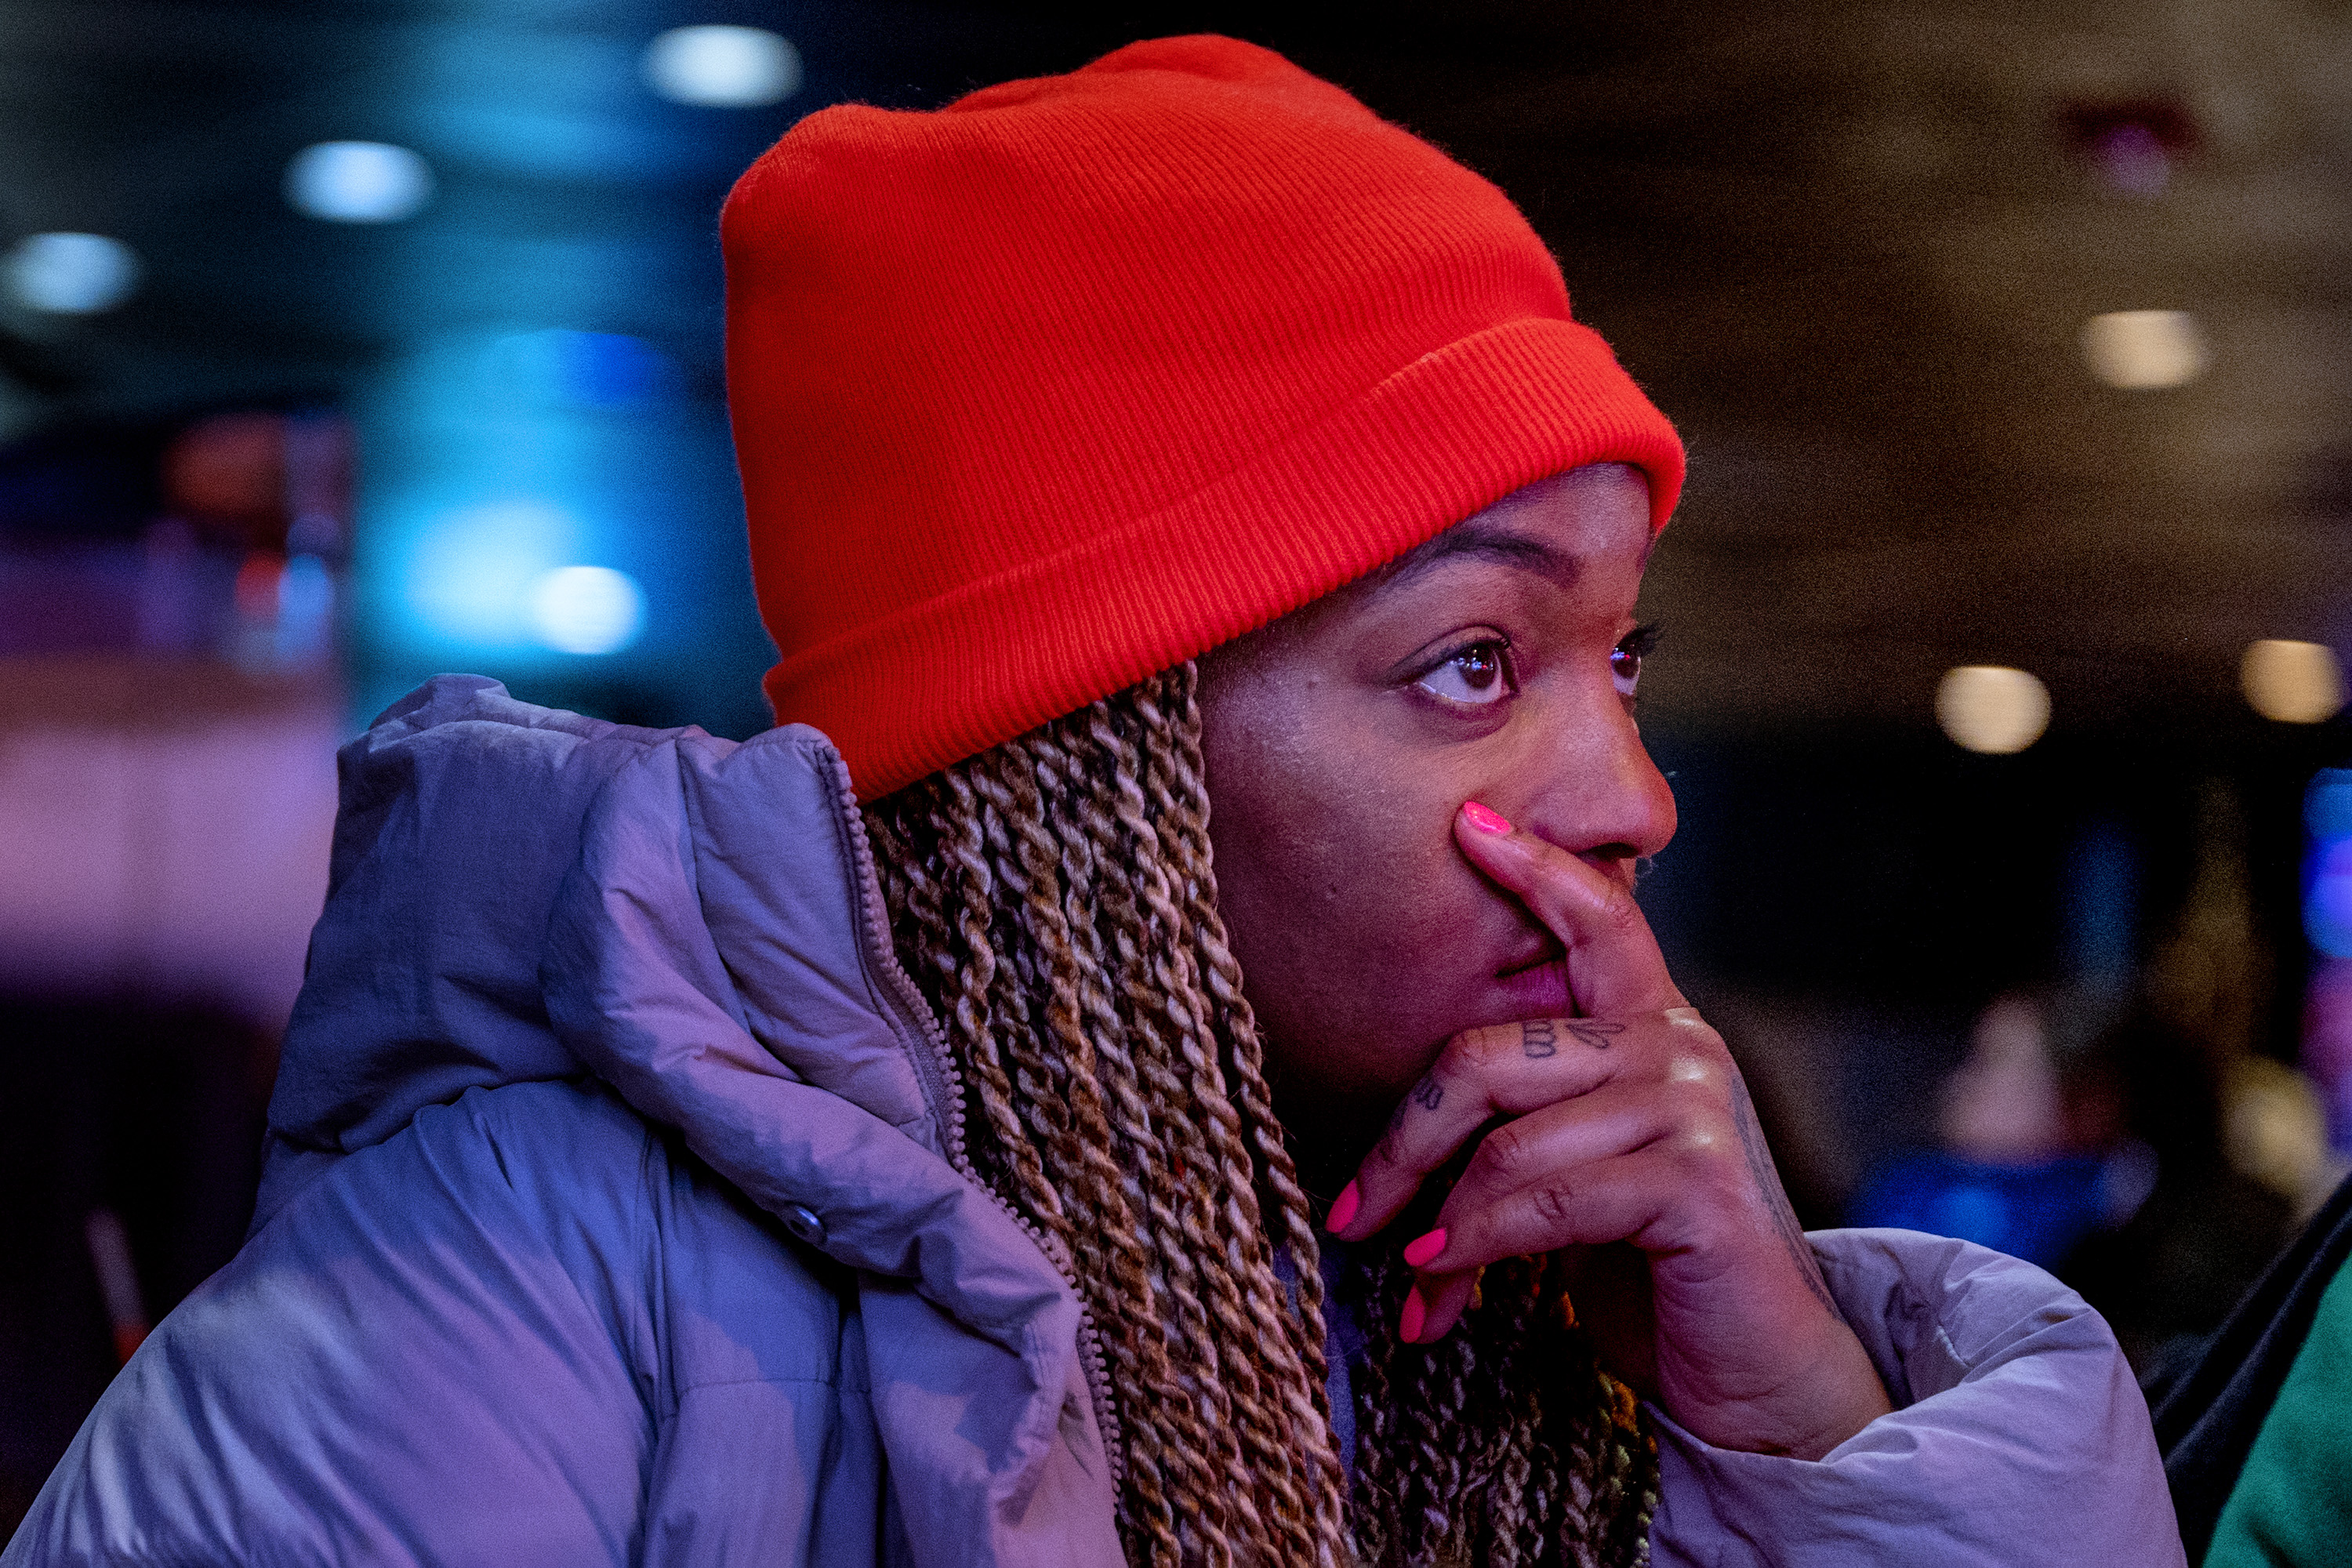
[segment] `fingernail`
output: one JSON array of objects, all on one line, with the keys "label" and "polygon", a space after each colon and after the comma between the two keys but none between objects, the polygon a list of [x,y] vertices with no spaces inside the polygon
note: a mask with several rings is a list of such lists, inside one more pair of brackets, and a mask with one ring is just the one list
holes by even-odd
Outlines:
[{"label": "fingernail", "polygon": [[1417,1285],[1409,1290],[1401,1313],[1399,1330],[1401,1339],[1407,1343],[1417,1342],[1425,1321],[1426,1307]]},{"label": "fingernail", "polygon": [[1467,801],[1462,806],[1462,814],[1472,826],[1481,831],[1492,834],[1507,834],[1513,831],[1512,823],[1487,806],[1476,801]]},{"label": "fingernail", "polygon": [[1351,1180],[1343,1189],[1332,1205],[1327,1218],[1327,1230],[1335,1233],[1344,1228],[1353,1219],[1360,1206],[1360,1197],[1357,1184]]},{"label": "fingernail", "polygon": [[1426,1264],[1445,1249],[1447,1231],[1443,1227],[1439,1227],[1411,1242],[1402,1249],[1402,1258],[1407,1265],[1417,1268]]}]

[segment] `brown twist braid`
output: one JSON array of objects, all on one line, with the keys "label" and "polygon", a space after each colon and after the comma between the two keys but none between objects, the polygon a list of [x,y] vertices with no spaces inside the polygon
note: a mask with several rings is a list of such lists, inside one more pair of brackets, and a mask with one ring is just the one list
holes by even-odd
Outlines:
[{"label": "brown twist braid", "polygon": [[[1045,964],[1044,1037],[1066,1106],[1070,1143],[1059,1157],[1076,1162],[1087,1176],[1065,1206],[1071,1218],[1074,1255],[1086,1277],[1109,1279],[1122,1299],[1148,1304],[1155,1300],[1150,1258],[1129,1198],[1128,1181],[1112,1156],[1114,1139],[1107,1116],[1093,1036],[1118,1034],[1099,969],[1099,941],[1083,899],[1094,878],[1081,839],[1058,841],[1044,828],[1047,794],[1066,783],[1060,771],[1067,760],[1041,744],[1034,781],[1009,764],[998,773],[1003,796],[991,796],[1015,832],[1025,879],[1025,909]],[[1129,1441],[1130,1462],[1143,1465],[1129,1510],[1134,1527],[1150,1536],[1154,1553],[1173,1562],[1179,1554],[1175,1519],[1165,1497],[1166,1447],[1153,1431]],[[1153,1388],[1163,1398],[1181,1399],[1161,1336],[1144,1333],[1107,1342],[1122,1383]]]},{"label": "brown twist braid", "polygon": [[[1199,995],[1184,921],[1171,897],[1166,852],[1157,830],[1141,810],[1138,748],[1115,716],[1105,712],[1114,819],[1123,841],[1134,903],[1142,916],[1142,942],[1130,928],[1119,930],[1116,942],[1130,982],[1129,1001],[1139,1005],[1155,1046],[1139,1059],[1161,1106],[1194,1106],[1208,1113],[1159,1119],[1174,1138],[1174,1180],[1169,1194],[1181,1222],[1180,1251],[1214,1246],[1244,1269],[1264,1262],[1247,1255],[1257,1230],[1254,1212],[1234,1222],[1234,1170],[1225,1145],[1234,1142],[1214,1110],[1222,1106],[1230,1116],[1213,1044],[1203,1049],[1200,1010],[1187,1004]],[[1218,1369],[1211,1396],[1230,1399],[1219,1436],[1234,1445],[1226,1450],[1232,1500],[1254,1536],[1264,1529],[1258,1491],[1276,1506],[1272,1527],[1293,1550],[1309,1544],[1299,1537],[1303,1503],[1289,1475],[1289,1451],[1265,1414],[1254,1355],[1234,1356],[1226,1347],[1255,1344],[1256,1324],[1245,1310],[1230,1266],[1192,1270],[1219,1348],[1199,1364]],[[1240,1184],[1254,1203],[1254,1188],[1246,1175]],[[1196,1179],[1221,1172],[1223,1182]]]},{"label": "brown twist braid", "polygon": [[[1145,1232],[1135,1239],[1160,1269],[1179,1287],[1175,1315],[1205,1342],[1206,1315],[1201,1307],[1179,1211],[1191,1198],[1182,1189],[1146,1100],[1129,1041],[1129,1013],[1121,1013],[1104,972],[1106,957],[1097,917],[1118,930],[1135,917],[1123,876],[1097,877],[1098,868],[1121,866],[1125,849],[1082,773],[1078,759],[1042,738],[1037,748],[1045,795],[1066,813],[1061,842],[1070,928],[1080,957],[1081,1001],[1092,1031],[1096,1059],[1114,1138],[1134,1159],[1121,1181],[1140,1202]],[[1184,1469],[1192,1493],[1223,1499],[1206,1461],[1221,1450],[1202,1425],[1200,1392],[1186,1395],[1173,1384],[1155,1387],[1172,1425],[1166,1445],[1171,1464]],[[1146,1333],[1141,1337],[1158,1344],[1163,1336]]]},{"label": "brown twist braid", "polygon": [[1352,1495],[1332,1443],[1326,1397],[1321,1248],[1265,1079],[1256,1025],[1216,906],[1194,670],[1186,665],[932,776],[867,809],[899,952],[940,1013],[966,1077],[975,1170],[1071,1253],[1106,1352],[1129,1453],[1119,1518],[1133,1563],[1412,1568],[1445,1563],[1597,1568],[1643,1562],[1655,1493],[1655,1445],[1628,1395],[1601,1372],[1544,1259],[1497,1265],[1460,1327],[1435,1346],[1400,1345],[1392,1331],[1411,1275],[1390,1245],[1371,1254],[1347,1300],[1360,1297],[1369,1352],[1352,1373],[1357,1433]]},{"label": "brown twist braid", "polygon": [[[1179,803],[1196,803],[1203,832],[1178,836],[1172,845],[1215,1021],[1215,1033],[1227,1046],[1223,1065],[1237,1105],[1249,1130],[1256,1182],[1269,1194],[1267,1242],[1288,1256],[1297,1282],[1298,1311],[1278,1312],[1267,1302],[1260,1309],[1286,1330],[1279,1348],[1297,1360],[1301,1377],[1287,1384],[1293,1400],[1302,1382],[1307,1395],[1305,1406],[1293,1408],[1292,1418],[1306,1429],[1328,1428],[1329,1422],[1324,1333],[1324,1287],[1319,1267],[1300,1268],[1298,1258],[1317,1255],[1312,1214],[1279,1125],[1256,1049],[1234,1048],[1234,1042],[1256,1043],[1259,1032],[1216,905],[1214,875],[1206,850],[1208,796],[1197,724],[1170,724],[1153,703],[1149,689],[1138,689],[1136,708],[1148,725],[1171,734],[1174,742],[1161,753],[1172,766],[1150,770],[1153,794],[1172,815]],[[1347,1482],[1335,1452],[1328,1451],[1317,1484],[1318,1534],[1340,1530]],[[1167,673],[1171,704],[1181,711],[1197,707],[1197,673],[1188,664]]]},{"label": "brown twist braid", "polygon": [[[1175,763],[1172,747],[1151,747],[1134,756],[1113,724],[1088,726],[1098,745],[1109,738],[1115,773],[1133,770],[1143,784],[1133,795],[1122,789],[1118,818],[1138,847],[1139,889],[1155,919],[1189,938],[1176,949],[1185,996],[1182,1055],[1192,1071],[1207,1150],[1220,1173],[1228,1213],[1222,1217],[1240,1258],[1233,1289],[1218,1291],[1216,1308],[1235,1337],[1256,1337],[1274,1325],[1258,1348],[1270,1365],[1271,1398],[1262,1393],[1251,1361],[1234,1368],[1251,1386],[1236,1400],[1244,1447],[1258,1487],[1276,1506],[1274,1524],[1290,1563],[1315,1561],[1314,1514],[1324,1513],[1330,1536],[1340,1533],[1337,1510],[1325,1502],[1329,1487],[1294,1473],[1300,1455],[1293,1433],[1328,1430],[1328,1415],[1307,1393],[1307,1376],[1297,1345],[1298,1321],[1274,1271],[1257,1197],[1261,1173],[1245,1134],[1244,1112],[1264,1117],[1263,1140],[1280,1149],[1278,1130],[1263,1089],[1254,1018],[1245,1035],[1223,1027],[1203,997],[1202,977],[1217,957],[1239,973],[1223,942],[1221,921],[1213,934],[1195,917],[1199,887],[1208,875],[1205,794],[1174,795],[1164,784]],[[1231,1098],[1226,1063],[1236,1062],[1245,1080],[1259,1084],[1259,1109]],[[1146,734],[1171,733],[1147,690],[1139,692],[1135,709]],[[1193,678],[1189,668],[1163,678],[1189,710],[1193,705]],[[1175,828],[1162,840],[1150,817],[1132,809],[1144,787],[1156,798],[1156,819]],[[1327,1441],[1308,1460],[1338,1463]],[[1291,1406],[1275,1420],[1276,1405]]]}]

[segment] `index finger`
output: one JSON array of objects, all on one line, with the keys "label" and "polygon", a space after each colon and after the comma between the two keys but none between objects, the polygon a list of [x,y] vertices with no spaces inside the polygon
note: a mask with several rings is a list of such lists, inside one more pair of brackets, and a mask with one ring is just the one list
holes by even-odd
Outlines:
[{"label": "index finger", "polygon": [[1399,1103],[1381,1141],[1360,1164],[1353,1185],[1357,1205],[1330,1228],[1336,1236],[1353,1240],[1375,1233],[1404,1208],[1423,1183],[1494,1118],[1521,1113],[1591,1091],[1617,1075],[1623,1054],[1609,1048],[1625,1026],[1602,1019],[1537,1019],[1471,1029],[1451,1039],[1430,1068]]},{"label": "index finger", "polygon": [[1621,1017],[1659,1012],[1688,1005],[1673,982],[1647,921],[1626,883],[1535,835],[1517,829],[1493,810],[1475,801],[1465,802],[1454,819],[1454,837],[1471,861],[1513,894],[1564,944],[1569,994],[1580,1011],[1594,1016]]}]

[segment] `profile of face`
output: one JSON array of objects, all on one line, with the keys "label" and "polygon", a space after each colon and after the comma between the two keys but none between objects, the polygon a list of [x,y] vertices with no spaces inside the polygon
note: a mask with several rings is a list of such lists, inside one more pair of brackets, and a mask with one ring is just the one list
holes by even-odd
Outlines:
[{"label": "profile of face", "polygon": [[1201,659],[1203,739],[1220,907],[1265,1037],[1267,1068],[1285,1122],[1318,1166],[1351,1161],[1454,1034],[1473,1026],[1574,1014],[1560,943],[1518,900],[1473,866],[1454,841],[1455,813],[1474,799],[1630,886],[1637,859],[1661,850],[1675,827],[1673,795],[1639,740],[1633,706],[1643,641],[1633,615],[1652,539],[1647,486],[1639,470],[1612,463],[1579,468],[1518,490],[1381,570]]}]

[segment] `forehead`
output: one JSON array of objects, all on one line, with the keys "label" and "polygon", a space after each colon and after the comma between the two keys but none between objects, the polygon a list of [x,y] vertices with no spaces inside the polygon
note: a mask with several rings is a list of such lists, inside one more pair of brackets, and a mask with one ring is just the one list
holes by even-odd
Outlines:
[{"label": "forehead", "polygon": [[1453,564],[1483,562],[1547,576],[1562,589],[1573,592],[1588,569],[1601,560],[1627,558],[1637,571],[1645,564],[1651,544],[1647,482],[1639,469],[1620,464],[1597,463],[1525,486],[1323,601],[1332,613],[1358,608],[1422,582]]},{"label": "forehead", "polygon": [[1253,664],[1282,648],[1298,652],[1298,643],[1334,632],[1393,599],[1425,591],[1430,584],[1481,563],[1535,574],[1573,593],[1598,565],[1630,570],[1637,579],[1652,545],[1647,480],[1631,465],[1592,464],[1538,481],[1512,493],[1379,569],[1210,655],[1213,663]]},{"label": "forehead", "polygon": [[1640,470],[1623,464],[1595,464],[1542,479],[1511,493],[1368,576],[1360,585],[1370,589],[1423,574],[1446,560],[1465,556],[1498,559],[1507,564],[1540,565],[1548,562],[1567,565],[1633,544],[1645,561],[1650,542],[1647,484]]}]

